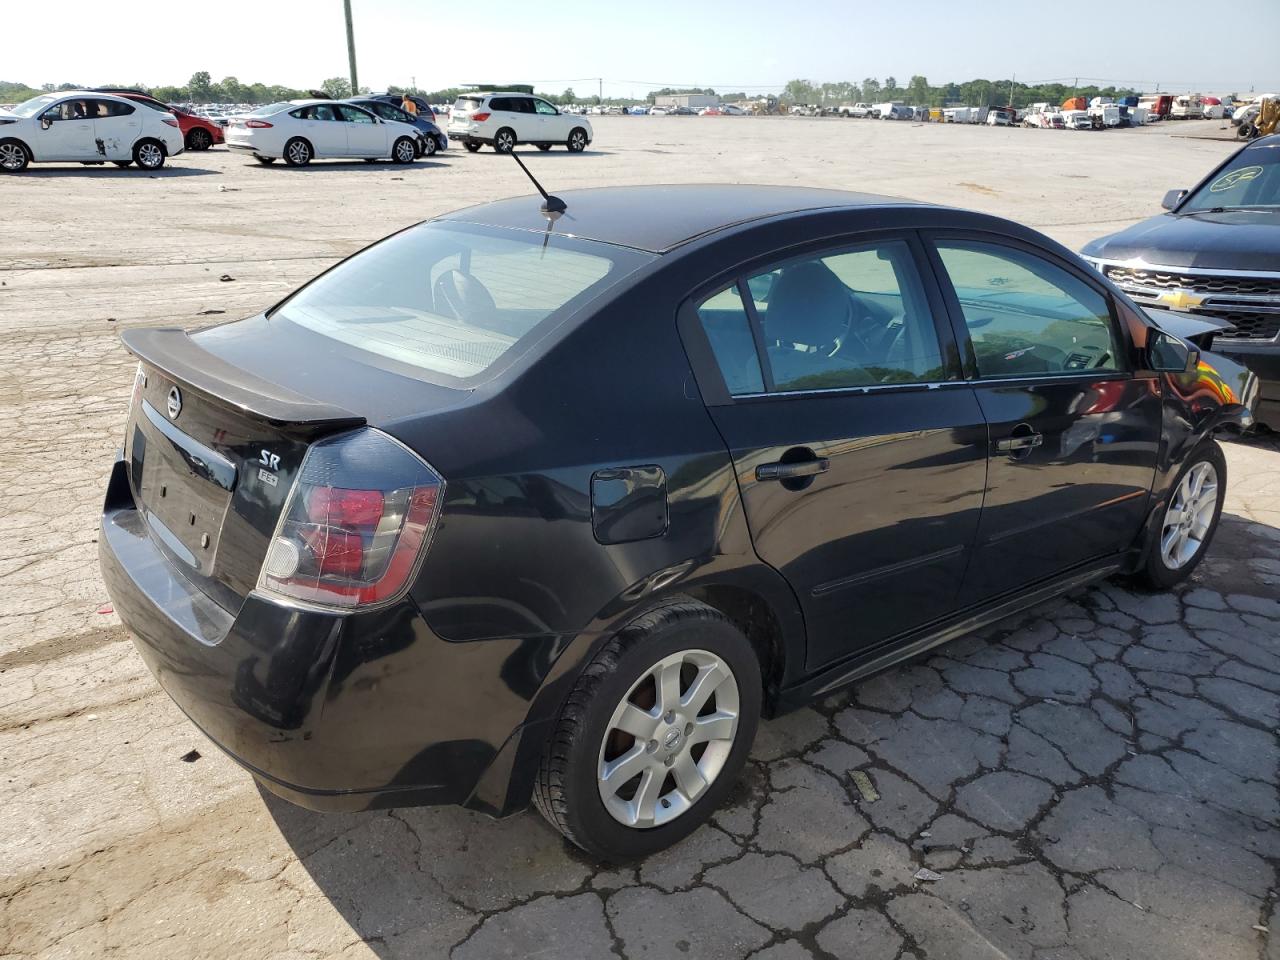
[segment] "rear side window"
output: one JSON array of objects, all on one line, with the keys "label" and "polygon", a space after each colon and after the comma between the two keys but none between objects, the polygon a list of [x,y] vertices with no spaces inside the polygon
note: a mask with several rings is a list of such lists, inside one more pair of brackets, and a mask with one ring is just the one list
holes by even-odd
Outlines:
[{"label": "rear side window", "polygon": [[515,107],[511,98],[499,97],[495,97],[490,99],[490,109],[493,111],[513,111]]},{"label": "rear side window", "polygon": [[761,393],[765,391],[758,355],[745,306],[736,286],[731,285],[703,301],[697,310],[699,318],[730,395]]},{"label": "rear side window", "polygon": [[650,255],[587,241],[436,222],[406,230],[354,256],[305,287],[270,314],[417,371],[462,380],[477,376],[524,339],[537,340],[544,323],[549,327],[597,297],[623,277],[654,258]]},{"label": "rear side window", "polygon": [[973,346],[979,376],[985,378],[1019,376],[1067,375],[1093,371],[1122,370],[1119,342],[1106,298],[1079,278],[1040,256],[1015,248],[978,242],[944,241],[936,246],[955,291]]},{"label": "rear side window", "polygon": [[[135,107],[130,104],[119,101],[99,101],[99,116],[127,116],[135,113]],[[163,112],[171,112],[161,104],[157,109]]]}]

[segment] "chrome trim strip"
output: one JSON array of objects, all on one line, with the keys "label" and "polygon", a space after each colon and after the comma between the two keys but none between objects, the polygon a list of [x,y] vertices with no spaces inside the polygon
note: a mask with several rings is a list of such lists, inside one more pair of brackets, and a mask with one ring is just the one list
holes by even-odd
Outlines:
[{"label": "chrome trim strip", "polygon": [[1083,259],[1096,265],[1124,267],[1125,268],[1188,275],[1271,279],[1280,280],[1280,271],[1251,271],[1169,266],[1149,263],[1139,258],[1127,260],[1113,260],[1082,255]]}]

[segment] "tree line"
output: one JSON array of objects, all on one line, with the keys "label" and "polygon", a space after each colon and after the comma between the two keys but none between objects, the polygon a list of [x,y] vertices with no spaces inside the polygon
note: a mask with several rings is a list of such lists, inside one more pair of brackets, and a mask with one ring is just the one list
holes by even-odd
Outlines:
[{"label": "tree line", "polygon": [[[787,82],[781,98],[792,103],[833,106],[845,103],[902,100],[914,105],[939,107],[954,103],[976,106],[1012,105],[1020,108],[1036,102],[1060,103],[1071,96],[1122,96],[1138,92],[1127,88],[1087,86],[1078,87],[1059,83],[1029,85],[1010,80],[976,80],[932,86],[924,76],[915,75],[903,86],[892,75],[883,79],[867,78],[860,83],[850,81],[817,83],[800,78]],[[231,76],[215,81],[208,71],[197,71],[184,86],[119,84],[143,90],[167,103],[237,103],[258,104],[302,98],[313,91],[257,82],[246,84]],[[577,95],[571,87],[558,94],[538,92],[538,96],[559,104],[652,104],[658,96],[678,94],[705,94],[729,101],[750,99],[744,91],[717,93],[713,88],[664,88],[651,91],[642,99]],[[37,90],[21,83],[0,81],[0,102],[18,102],[43,93],[82,88],[75,83],[45,84]],[[455,87],[427,91],[391,86],[388,93],[412,92],[434,103],[450,103],[471,90]],[[352,95],[349,80],[340,76],[322,81],[314,90],[337,100]],[[357,92],[369,93],[364,86]]]},{"label": "tree line", "polygon": [[791,80],[784,88],[783,98],[794,103],[833,106],[848,102],[874,103],[901,100],[911,105],[940,107],[952,104],[975,106],[1012,106],[1021,108],[1037,102],[1061,103],[1071,97],[1077,96],[1089,99],[1095,96],[1120,97],[1137,93],[1134,89],[1120,87],[1076,86],[1061,83],[1023,84],[1010,79],[998,80],[975,79],[961,83],[952,82],[937,86],[931,85],[925,76],[913,75],[904,87],[893,75],[884,79],[866,78],[862,82],[816,83],[802,79]]}]

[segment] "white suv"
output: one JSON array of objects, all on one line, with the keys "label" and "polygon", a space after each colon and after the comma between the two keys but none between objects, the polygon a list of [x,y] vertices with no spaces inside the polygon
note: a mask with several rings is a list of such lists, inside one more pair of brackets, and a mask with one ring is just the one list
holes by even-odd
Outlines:
[{"label": "white suv", "polygon": [[121,167],[136,163],[144,169],[153,170],[164,165],[166,158],[183,152],[184,141],[177,119],[170,113],[162,113],[121,97],[101,93],[69,91],[41,95],[19,104],[6,113],[0,113],[0,171],[21,172],[30,162],[80,162],[86,164],[100,164],[110,161]]},{"label": "white suv", "polygon": [[589,145],[593,137],[592,127],[586,117],[562,112],[546,100],[522,93],[486,93],[462,96],[454,103],[446,130],[451,139],[461,141],[468,151],[476,152],[484,145],[492,146],[495,151],[505,153],[522,143],[532,144],[545,151],[556,145],[565,145],[570,152],[581,152]]}]

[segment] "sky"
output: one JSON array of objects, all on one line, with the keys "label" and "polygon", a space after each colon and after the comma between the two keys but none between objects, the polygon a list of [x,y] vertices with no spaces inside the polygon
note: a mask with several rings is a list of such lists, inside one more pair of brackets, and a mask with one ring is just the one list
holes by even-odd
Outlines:
[{"label": "sky", "polygon": [[[1280,0],[1234,0],[1226,15],[1202,0],[1156,0],[1112,13],[1058,0],[918,0],[902,4],[860,0],[807,0],[801,4],[747,0],[648,0],[644,4],[575,0],[432,3],[428,0],[352,0],[360,85],[376,89],[413,83],[426,90],[472,83],[534,82],[543,91],[642,97],[658,86],[712,86],[718,91],[777,92],[791,78],[822,82],[893,76],[902,84],[918,72],[934,84],[978,78],[1113,84],[1160,91],[1216,93],[1280,91]],[[55,18],[40,4],[0,1],[0,36],[7,36],[0,80],[42,83],[182,85],[199,69],[214,77],[306,88],[348,73],[342,0],[220,0],[211,4],[114,5],[95,0],[59,0]]]}]

